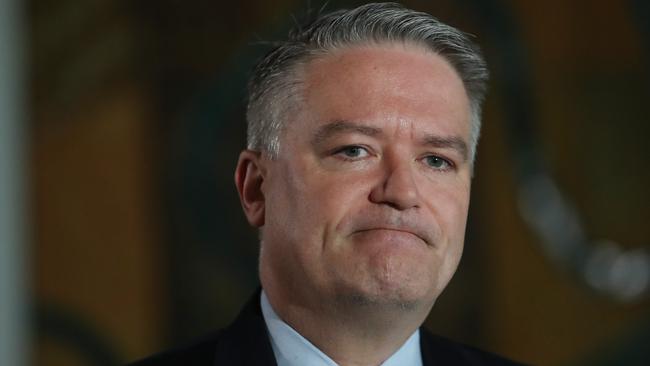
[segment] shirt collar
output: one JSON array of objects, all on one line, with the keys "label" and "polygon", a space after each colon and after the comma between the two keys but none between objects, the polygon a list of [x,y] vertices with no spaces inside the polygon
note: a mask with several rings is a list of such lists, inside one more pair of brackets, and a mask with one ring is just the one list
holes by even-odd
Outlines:
[{"label": "shirt collar", "polygon": [[[271,344],[278,366],[301,366],[305,365],[316,366],[338,366],[335,362],[281,319],[277,315],[270,304],[263,290],[261,296],[261,306],[263,317],[270,335]],[[422,361],[420,349],[420,335],[419,329],[414,332],[402,346],[380,366],[422,366]]]}]

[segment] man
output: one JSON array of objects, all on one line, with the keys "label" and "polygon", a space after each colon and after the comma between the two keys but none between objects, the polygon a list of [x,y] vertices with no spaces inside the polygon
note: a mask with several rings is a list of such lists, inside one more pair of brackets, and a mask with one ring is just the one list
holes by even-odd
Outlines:
[{"label": "man", "polygon": [[430,335],[420,326],[454,273],[462,253],[473,165],[480,124],[480,112],[487,76],[486,66],[477,48],[459,31],[432,18],[394,4],[368,4],[352,10],[333,12],[294,32],[256,66],[251,79],[248,112],[248,148],[241,153],[235,175],[236,185],[248,223],[260,229],[260,290],[230,327],[198,344],[144,361],[141,365],[498,365],[514,364],[502,358]]}]

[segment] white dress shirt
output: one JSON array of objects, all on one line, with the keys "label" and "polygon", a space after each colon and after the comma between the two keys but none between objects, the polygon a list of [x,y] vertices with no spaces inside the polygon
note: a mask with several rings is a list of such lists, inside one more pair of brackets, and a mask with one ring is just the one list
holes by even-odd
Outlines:
[{"label": "white dress shirt", "polygon": [[[261,307],[263,315],[269,333],[272,347],[278,366],[338,366],[335,362],[281,319],[277,315],[270,304],[263,290],[261,296]],[[400,348],[385,361],[380,366],[422,366],[422,362],[420,348],[420,337],[419,330],[416,330]]]}]

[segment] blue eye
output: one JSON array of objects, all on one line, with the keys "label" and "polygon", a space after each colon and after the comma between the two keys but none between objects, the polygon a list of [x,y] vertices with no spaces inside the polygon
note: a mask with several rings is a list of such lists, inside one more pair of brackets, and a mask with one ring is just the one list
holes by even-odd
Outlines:
[{"label": "blue eye", "polygon": [[447,169],[452,166],[451,165],[448,161],[440,157],[432,155],[425,157],[425,160],[426,164],[433,168],[438,169]]},{"label": "blue eye", "polygon": [[338,153],[342,154],[347,158],[358,158],[366,156],[368,153],[365,148],[358,146],[349,146],[342,148]]}]

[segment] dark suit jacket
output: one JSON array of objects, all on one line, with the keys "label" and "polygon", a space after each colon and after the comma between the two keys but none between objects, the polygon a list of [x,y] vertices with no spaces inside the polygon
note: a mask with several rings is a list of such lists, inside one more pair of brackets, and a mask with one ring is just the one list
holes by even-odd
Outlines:
[{"label": "dark suit jacket", "polygon": [[[255,296],[248,302],[235,321],[228,327],[223,330],[210,335],[192,345],[156,355],[132,364],[130,366],[220,366],[224,365],[243,366],[277,366],[261,310],[258,290]],[[422,358],[424,366],[451,365],[455,366],[470,365],[521,365],[495,355],[433,335],[422,327],[420,334]]]}]

